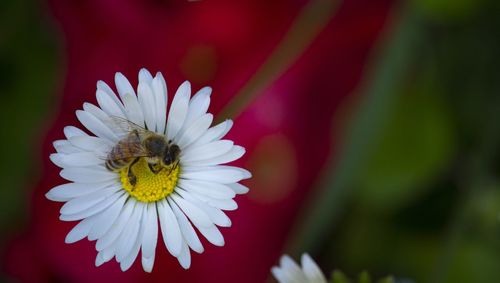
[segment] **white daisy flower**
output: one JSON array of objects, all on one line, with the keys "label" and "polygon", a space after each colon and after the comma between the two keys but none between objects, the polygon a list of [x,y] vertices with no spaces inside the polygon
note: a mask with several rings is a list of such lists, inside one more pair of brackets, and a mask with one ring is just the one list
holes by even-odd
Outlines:
[{"label": "white daisy flower", "polygon": [[276,279],[280,283],[328,283],[324,275],[317,265],[308,254],[302,254],[301,260],[302,268],[287,255],[283,255],[280,260],[280,266],[276,266],[271,269],[272,273]]},{"label": "white daisy flower", "polygon": [[210,128],[214,116],[207,112],[210,103],[211,87],[201,88],[192,98],[190,83],[186,81],[178,89],[167,113],[167,91],[165,81],[160,72],[154,77],[145,69],[139,71],[139,84],[136,92],[126,78],[120,72],[114,76],[119,98],[105,82],[97,82],[96,98],[99,106],[84,102],[83,109],[76,111],[77,118],[91,134],[73,126],[64,127],[65,140],[58,140],[53,143],[57,152],[49,156],[53,163],[62,168],[60,175],[70,182],[53,188],[46,194],[47,198],[54,201],[66,202],[60,210],[60,219],[64,221],[80,221],[66,236],[65,243],[73,243],[86,237],[91,241],[96,240],[97,255],[95,265],[99,266],[115,257],[123,271],[129,269],[141,251],[142,266],[145,271],[152,272],[159,229],[168,252],[176,257],[183,268],[188,269],[191,263],[190,249],[201,254],[204,250],[194,227],[211,243],[217,246],[224,246],[224,239],[217,226],[230,228],[231,222],[223,210],[236,210],[235,195],[247,193],[249,189],[237,182],[252,177],[247,170],[231,166],[221,165],[238,159],[245,153],[245,149],[223,138],[233,125],[230,119]]}]

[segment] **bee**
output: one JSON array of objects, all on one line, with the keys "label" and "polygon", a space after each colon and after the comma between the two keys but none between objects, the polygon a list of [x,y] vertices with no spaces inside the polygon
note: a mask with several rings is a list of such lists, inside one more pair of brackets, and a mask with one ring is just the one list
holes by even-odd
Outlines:
[{"label": "bee", "polygon": [[145,158],[149,168],[154,174],[158,174],[162,170],[170,166],[170,170],[175,169],[178,165],[179,161],[180,149],[178,145],[174,144],[164,136],[148,130],[125,119],[113,117],[114,125],[126,126],[128,134],[117,143],[109,152],[106,159],[105,165],[108,170],[116,172],[121,170],[127,168],[127,174],[130,184],[135,186],[137,179],[131,169],[140,158]]}]

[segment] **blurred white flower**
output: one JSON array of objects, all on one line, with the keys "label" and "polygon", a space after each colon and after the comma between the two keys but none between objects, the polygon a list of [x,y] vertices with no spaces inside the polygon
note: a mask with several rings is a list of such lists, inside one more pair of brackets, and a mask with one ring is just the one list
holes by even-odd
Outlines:
[{"label": "blurred white flower", "polygon": [[280,260],[280,266],[276,266],[271,269],[272,273],[276,279],[280,283],[327,283],[326,278],[317,265],[308,254],[303,254],[301,258],[301,267],[292,259],[287,255],[283,255]]}]

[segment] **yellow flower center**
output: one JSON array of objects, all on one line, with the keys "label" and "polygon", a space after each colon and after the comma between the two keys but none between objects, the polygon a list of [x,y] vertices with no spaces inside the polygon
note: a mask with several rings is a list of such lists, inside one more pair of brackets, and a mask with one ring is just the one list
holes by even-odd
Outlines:
[{"label": "yellow flower center", "polygon": [[163,168],[160,172],[156,173],[152,172],[148,166],[147,162],[144,158],[140,158],[130,169],[135,177],[135,185],[131,184],[128,172],[128,167],[123,168],[119,173],[123,189],[127,191],[131,196],[135,197],[138,201],[145,202],[154,202],[165,198],[173,192],[178,180],[180,171],[180,165],[174,166],[174,164]]}]

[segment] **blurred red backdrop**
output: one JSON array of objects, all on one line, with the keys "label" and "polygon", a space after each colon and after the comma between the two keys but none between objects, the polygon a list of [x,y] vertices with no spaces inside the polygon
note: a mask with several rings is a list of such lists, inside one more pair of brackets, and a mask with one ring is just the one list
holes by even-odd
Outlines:
[{"label": "blurred red backdrop", "polygon": [[61,204],[48,201],[44,196],[49,189],[65,181],[58,176],[59,169],[47,159],[53,151],[52,142],[63,137],[62,128],[67,125],[79,125],[74,113],[86,100],[95,104],[95,82],[101,79],[112,85],[114,73],[120,70],[136,85],[138,69],[145,67],[154,73],[160,70],[166,79],[170,97],[182,80],[191,80],[194,91],[208,84],[214,89],[210,111],[216,115],[253,75],[277,45],[308,1],[177,1],[123,1],[111,0],[74,1],[50,0],[49,11],[62,30],[64,52],[61,56],[61,68],[66,69],[59,105],[55,106],[54,121],[43,140],[43,160],[42,177],[37,184],[30,199],[31,217],[28,227],[14,236],[5,259],[7,273],[23,282],[98,282],[102,281],[131,282],[263,282],[268,278],[270,269],[281,254],[296,216],[330,154],[335,151],[331,133],[333,118],[339,107],[353,91],[360,80],[370,52],[384,27],[392,1],[350,0],[342,2],[334,16],[297,61],[281,76],[264,90],[235,120],[235,125],[229,134],[230,138],[247,149],[247,153],[239,164],[250,170],[255,176],[245,184],[251,189],[249,194],[236,197],[240,209],[228,213],[234,226],[221,229],[226,241],[224,248],[214,247],[204,240],[205,252],[201,255],[193,254],[192,267],[184,271],[163,246],[157,247],[157,257],[152,275],[144,273],[138,260],[128,272],[121,272],[117,263],[112,261],[98,268],[93,265],[96,254],[93,243],[85,240],[69,245],[64,243],[65,236],[76,223],[61,222],[58,218]]}]

